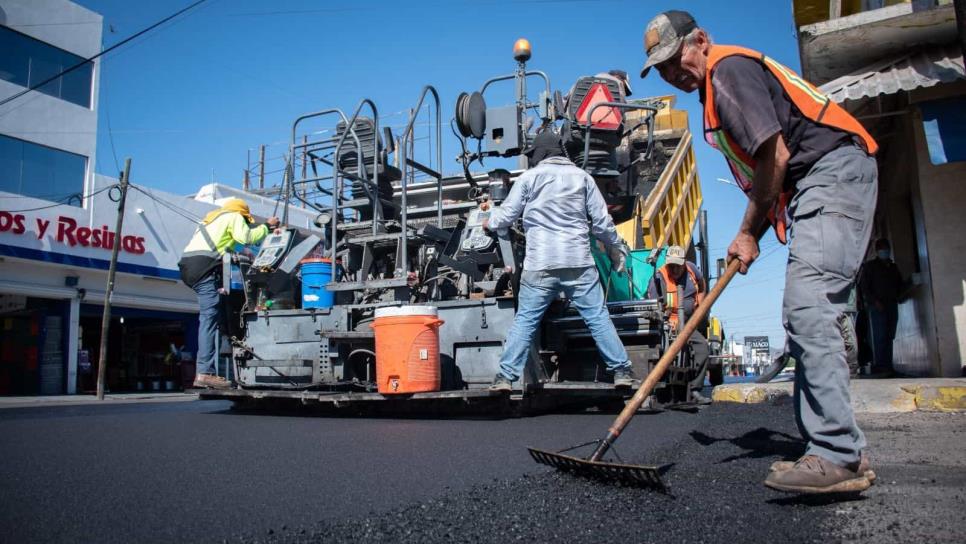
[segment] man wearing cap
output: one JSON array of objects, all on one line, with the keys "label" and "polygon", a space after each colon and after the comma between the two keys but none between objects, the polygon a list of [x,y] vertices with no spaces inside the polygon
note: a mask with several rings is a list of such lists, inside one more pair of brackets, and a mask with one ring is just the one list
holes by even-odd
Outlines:
[{"label": "man wearing cap", "polygon": [[178,265],[182,280],[196,292],[199,304],[199,328],[194,387],[215,388],[222,389],[230,387],[230,382],[216,375],[216,345],[218,332],[220,267],[222,256],[236,244],[248,245],[260,243],[270,231],[278,228],[279,220],[273,216],[263,225],[252,227],[254,219],[247,204],[242,199],[233,198],[226,201],[221,208],[210,212],[201,222],[184,251]]},{"label": "man wearing cap", "polygon": [[[518,178],[500,207],[493,207],[483,227],[493,230],[508,228],[521,216],[526,237],[526,253],[518,297],[518,311],[507,335],[498,373],[491,389],[510,392],[512,382],[521,378],[536,331],[548,306],[563,292],[587,324],[609,371],[613,373],[615,387],[631,387],[634,379],[628,357],[607,310],[597,270],[590,251],[591,235],[604,243],[615,270],[623,271],[628,248],[617,232],[612,219],[607,212],[606,204],[592,177],[565,157],[559,137],[549,128],[536,136],[531,147],[525,151],[531,167]],[[485,210],[491,208],[485,201],[481,206]]]},{"label": "man wearing cap", "polygon": [[768,475],[765,484],[778,490],[805,493],[856,492],[868,488],[871,483],[865,472],[869,463],[864,459],[865,437],[856,424],[850,400],[844,338],[852,333],[843,329],[850,321],[838,319],[844,312],[870,237],[877,194],[876,143],[854,117],[788,68],[761,53],[746,48],[713,44],[707,34],[686,11],[669,11],[656,16],[646,27],[644,43],[648,58],[640,76],[644,77],[653,66],[669,84],[685,92],[699,91],[704,110],[704,131],[708,143],[723,153],[738,183],[749,199],[739,230],[728,250],[729,258],[738,259],[743,274],[759,255],[758,235],[770,221],[780,242],[788,244],[789,254],[783,304],[783,319],[791,356],[796,359],[795,392],[796,421],[807,444],[805,454],[795,464],[780,464]]},{"label": "man wearing cap", "polygon": [[620,101],[626,101],[626,99],[632,95],[632,91],[627,73],[625,71],[617,69],[613,69],[606,72],[600,72],[593,77],[598,78],[609,79],[617,82],[621,94]]},{"label": "man wearing cap", "polygon": [[[670,246],[665,253],[665,263],[651,278],[647,293],[648,299],[657,299],[664,302],[665,314],[673,331],[679,331],[685,323],[679,321],[679,310],[683,311],[685,321],[689,319],[704,298],[708,288],[700,269],[693,263],[686,261],[684,248],[677,246]],[[696,368],[705,369],[709,355],[708,340],[696,329],[691,335],[688,341]],[[692,385],[693,394],[697,400],[704,400],[698,391],[703,388],[704,374],[703,370]],[[683,292],[679,298],[679,287]]]},{"label": "man wearing cap", "polygon": [[[611,80],[617,83],[620,95],[614,98],[622,102],[632,95],[633,91],[630,85],[628,75],[625,71],[617,69],[597,73],[594,78]],[[565,109],[569,109],[569,101],[573,94],[576,86],[576,82],[570,89],[564,97]]]}]

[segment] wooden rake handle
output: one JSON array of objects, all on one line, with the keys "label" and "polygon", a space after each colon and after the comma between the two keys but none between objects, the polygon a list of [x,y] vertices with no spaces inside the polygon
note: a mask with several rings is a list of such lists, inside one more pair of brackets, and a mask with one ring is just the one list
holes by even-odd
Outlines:
[{"label": "wooden rake handle", "polygon": [[714,303],[739,270],[741,263],[738,259],[732,259],[722,277],[720,277],[708,295],[696,309],[694,314],[687,321],[674,341],[658,362],[654,369],[650,372],[635,394],[627,403],[609,429],[608,435],[600,444],[589,460],[598,462],[618,437],[662,377],[673,360],[683,348],[700,323],[705,319]]}]

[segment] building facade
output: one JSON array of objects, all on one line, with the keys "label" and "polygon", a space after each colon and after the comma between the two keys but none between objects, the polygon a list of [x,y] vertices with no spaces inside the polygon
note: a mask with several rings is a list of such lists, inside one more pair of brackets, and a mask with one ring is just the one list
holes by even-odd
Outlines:
[{"label": "building facade", "polygon": [[[114,242],[120,244],[109,334],[107,386],[112,391],[177,390],[194,376],[193,356],[197,345],[197,304],[194,292],[181,282],[177,265],[183,248],[197,227],[196,221],[229,197],[242,197],[250,204],[253,214],[264,219],[273,214],[275,200],[215,184],[202,187],[193,198],[139,186],[135,158],[121,236],[116,235],[118,180],[95,173],[99,62],[82,62],[101,50],[102,17],[67,0],[0,0],[0,100],[15,95],[79,63],[80,68],[0,107],[0,394],[71,394],[94,390],[108,267]],[[300,208],[288,212],[292,226],[309,228],[314,215]]]},{"label": "building facade", "polygon": [[872,0],[833,2],[813,0],[800,0],[793,2],[804,77],[857,117],[880,144],[878,156],[880,183],[873,237],[890,240],[894,259],[909,286],[900,304],[893,365],[900,373],[921,376],[962,376],[966,367],[966,238],[964,234],[966,202],[966,75],[963,62],[963,47],[966,37],[957,34],[955,9],[951,0]]}]

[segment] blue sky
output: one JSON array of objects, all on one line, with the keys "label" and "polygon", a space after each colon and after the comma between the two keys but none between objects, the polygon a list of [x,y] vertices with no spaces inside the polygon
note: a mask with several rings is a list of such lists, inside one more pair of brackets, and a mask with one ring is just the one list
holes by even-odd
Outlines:
[{"label": "blue sky", "polygon": [[[450,118],[458,92],[477,89],[488,77],[513,72],[512,43],[523,36],[534,45],[529,67],[547,72],[555,89],[565,92],[577,77],[617,67],[633,75],[634,98],[677,93],[679,106],[689,111],[709,221],[712,262],[723,255],[740,221],[746,198],[735,187],[716,180],[731,178],[724,160],[700,139],[701,112],[696,95],[682,95],[653,74],[646,81],[636,78],[643,60],[642,31],[650,17],[666,9],[688,9],[719,43],[738,44],[760,50],[797,70],[800,63],[789,1],[609,1],[527,0],[322,2],[309,0],[210,0],[195,11],[106,56],[102,64],[97,171],[115,176],[125,157],[133,158],[132,181],[186,195],[211,179],[240,187],[248,151],[269,143],[269,158],[283,154],[293,119],[303,113],[336,106],[351,112],[362,97],[373,98],[382,114],[401,112],[413,106],[423,85],[432,84],[440,91],[444,121]],[[768,234],[762,248],[763,259],[733,283],[715,307],[729,335],[770,335],[774,346],[782,342],[780,311],[786,253]],[[188,0],[158,0],[132,3],[128,0],[74,0],[105,17],[104,45],[109,46],[189,4]],[[444,169],[456,173],[456,143],[444,126]],[[396,126],[407,119],[401,113],[383,121]],[[268,164],[269,171],[282,167],[280,159]]]}]

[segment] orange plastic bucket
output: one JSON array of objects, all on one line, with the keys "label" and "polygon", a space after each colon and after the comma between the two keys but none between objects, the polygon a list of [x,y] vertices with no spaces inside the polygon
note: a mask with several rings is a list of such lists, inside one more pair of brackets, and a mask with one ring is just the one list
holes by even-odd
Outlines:
[{"label": "orange plastic bucket", "polygon": [[398,394],[439,391],[441,378],[439,354],[439,328],[444,322],[438,318],[437,308],[432,306],[402,306],[377,309],[372,327],[375,333],[376,374],[378,391],[383,394]]}]

